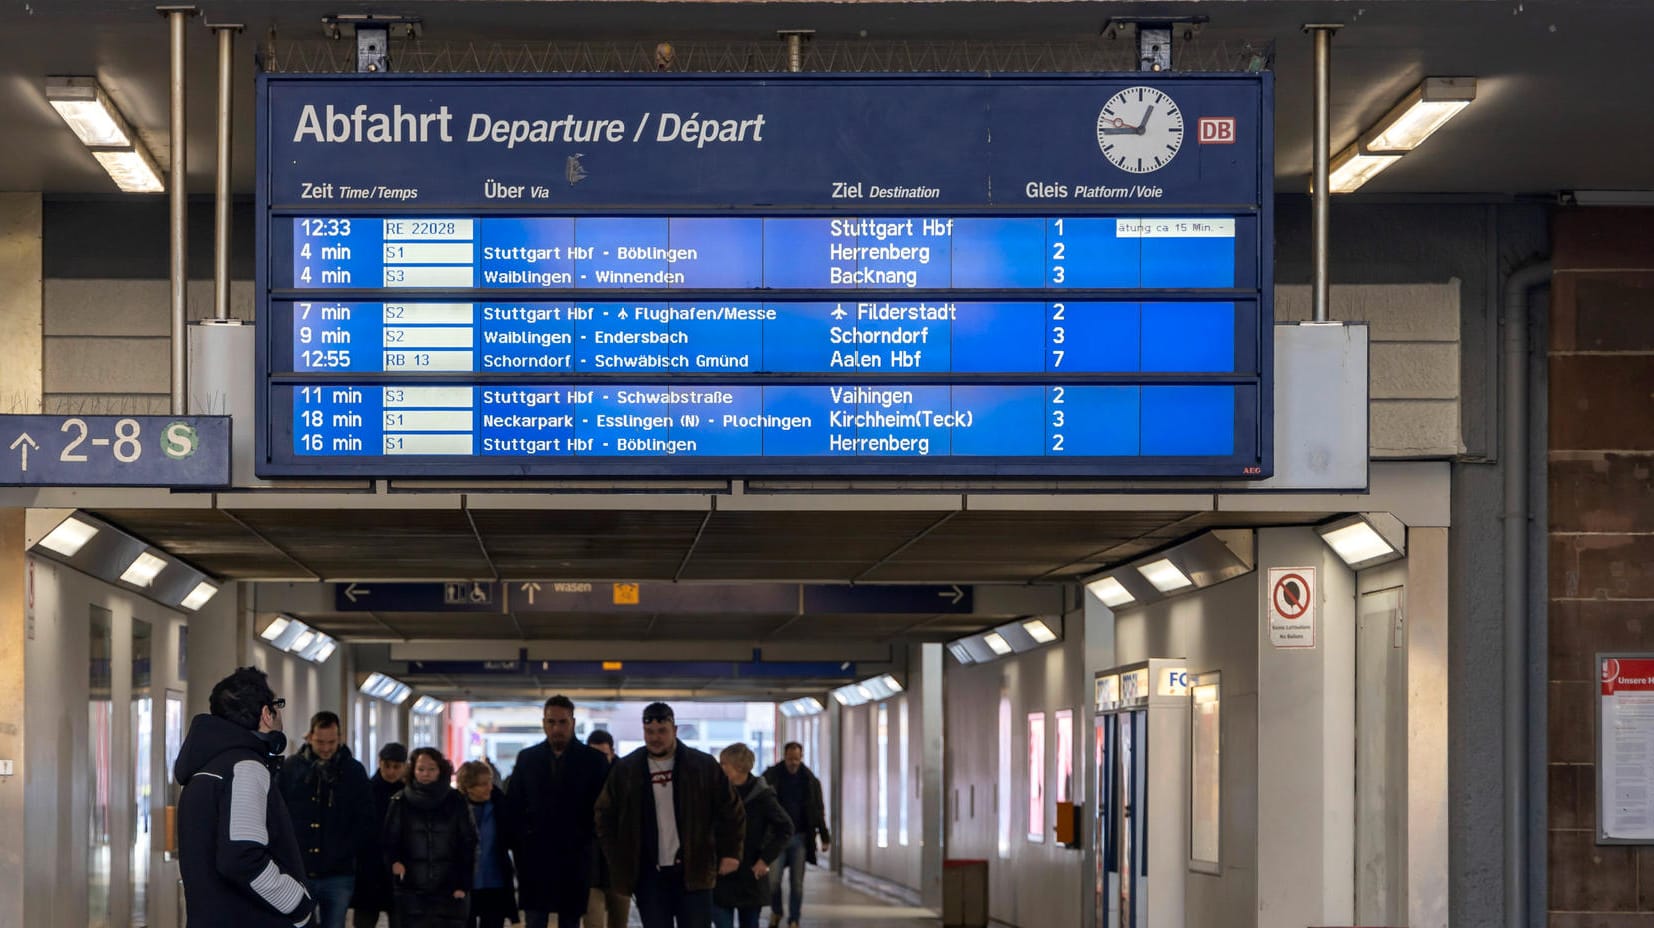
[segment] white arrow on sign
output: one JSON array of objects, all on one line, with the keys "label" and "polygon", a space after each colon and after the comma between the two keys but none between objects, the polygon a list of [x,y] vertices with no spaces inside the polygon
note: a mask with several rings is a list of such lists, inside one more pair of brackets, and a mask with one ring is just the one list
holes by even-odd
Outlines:
[{"label": "white arrow on sign", "polygon": [[527,594],[529,605],[535,605],[535,594],[542,588],[540,584],[536,582],[530,581],[521,584],[520,589]]},{"label": "white arrow on sign", "polygon": [[959,604],[962,600],[965,594],[961,587],[956,584],[951,586],[950,590],[938,592],[938,596],[948,600],[955,605]]},{"label": "white arrow on sign", "polygon": [[39,445],[26,432],[20,434],[8,447],[13,450],[19,450],[21,455],[21,470],[25,473],[28,469],[28,458],[30,449],[38,449]]},{"label": "white arrow on sign", "polygon": [[359,587],[356,583],[352,582],[346,588],[343,592],[345,596],[350,602],[355,603],[358,601],[358,597],[370,595],[372,589]]}]

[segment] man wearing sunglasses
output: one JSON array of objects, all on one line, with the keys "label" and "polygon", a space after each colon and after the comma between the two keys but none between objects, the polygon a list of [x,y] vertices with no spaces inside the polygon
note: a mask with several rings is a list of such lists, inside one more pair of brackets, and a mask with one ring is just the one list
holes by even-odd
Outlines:
[{"label": "man wearing sunglasses", "polygon": [[312,924],[314,904],[306,888],[304,863],[285,802],[272,780],[286,746],[280,712],[286,702],[274,694],[263,671],[245,666],[215,685],[209,699],[210,713],[195,717],[174,766],[174,777],[183,787],[177,814],[180,868],[191,923],[252,928],[288,928]]},{"label": "man wearing sunglasses", "polygon": [[634,896],[644,928],[710,928],[713,890],[718,876],[732,873],[739,867],[745,835],[745,812],[716,758],[678,742],[674,713],[669,705],[656,702],[643,711],[645,746],[614,764],[597,805],[597,834],[610,867],[611,891]]}]

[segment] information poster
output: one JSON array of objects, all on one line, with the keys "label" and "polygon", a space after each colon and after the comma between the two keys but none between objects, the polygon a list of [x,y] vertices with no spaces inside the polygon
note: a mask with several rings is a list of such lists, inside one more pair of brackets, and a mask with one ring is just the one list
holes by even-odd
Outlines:
[{"label": "information poster", "polygon": [[1267,594],[1266,617],[1270,642],[1276,649],[1313,649],[1316,645],[1317,610],[1316,605],[1316,569],[1312,567],[1270,568],[1267,574]]},{"label": "information poster", "polygon": [[1654,654],[1599,657],[1601,683],[1598,749],[1599,843],[1654,843]]}]

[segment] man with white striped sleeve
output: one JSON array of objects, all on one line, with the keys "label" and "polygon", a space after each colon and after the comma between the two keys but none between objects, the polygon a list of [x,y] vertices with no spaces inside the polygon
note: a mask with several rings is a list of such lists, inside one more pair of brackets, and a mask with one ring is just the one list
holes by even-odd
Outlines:
[{"label": "man with white striped sleeve", "polygon": [[243,928],[283,928],[313,924],[314,903],[305,887],[304,863],[282,795],[273,785],[273,774],[286,747],[279,714],[286,702],[275,695],[264,672],[247,666],[216,684],[209,699],[210,714],[196,716],[174,767],[174,777],[184,788],[178,805],[177,824],[181,874],[184,885],[187,916],[191,925]]}]

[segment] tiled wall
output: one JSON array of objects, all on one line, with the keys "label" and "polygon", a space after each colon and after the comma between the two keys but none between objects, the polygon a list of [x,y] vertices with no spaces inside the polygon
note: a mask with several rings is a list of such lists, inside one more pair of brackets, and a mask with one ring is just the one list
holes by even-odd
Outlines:
[{"label": "tiled wall", "polygon": [[1549,661],[1548,894],[1551,928],[1654,928],[1654,846],[1597,845],[1596,699],[1595,654],[1610,651],[1654,651],[1654,211],[1596,210],[1562,212],[1556,219],[1549,355]]}]

